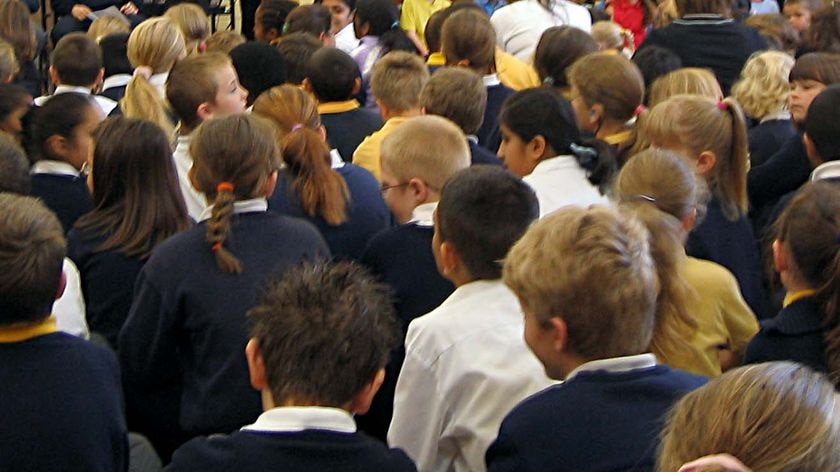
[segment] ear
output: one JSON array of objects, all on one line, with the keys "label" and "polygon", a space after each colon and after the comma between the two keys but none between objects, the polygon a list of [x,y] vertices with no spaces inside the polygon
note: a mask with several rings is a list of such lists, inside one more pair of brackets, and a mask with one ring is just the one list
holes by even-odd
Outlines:
[{"label": "ear", "polygon": [[772,242],[773,261],[775,270],[780,273],[790,269],[790,256],[789,252],[782,241],[777,239]]},{"label": "ear", "polygon": [[60,277],[59,284],[56,292],[55,299],[56,300],[60,299],[63,295],[66,289],[67,285],[67,277],[63,270],[62,271]]},{"label": "ear", "polygon": [[386,121],[390,118],[391,114],[391,109],[379,99],[375,99],[375,102],[380,110],[380,114],[383,120]]},{"label": "ear", "polygon": [[810,137],[807,132],[805,132],[802,139],[807,155],[812,167],[816,167],[824,162],[822,158],[819,154],[813,141]]},{"label": "ear", "polygon": [[194,166],[188,170],[188,179],[191,185],[194,189],[200,193],[204,193],[203,192],[195,175]]},{"label": "ear", "polygon": [[245,349],[251,384],[253,388],[260,391],[268,389],[266,370],[263,357],[259,348],[259,341],[255,338],[251,338],[247,344]]},{"label": "ear", "polygon": [[450,241],[442,241],[439,249],[441,268],[444,277],[448,279],[450,275],[456,271],[461,262],[460,256],[455,246]]},{"label": "ear", "polygon": [[67,145],[67,138],[64,137],[57,134],[48,137],[46,141],[46,146],[49,151],[52,155],[63,156],[65,152]]},{"label": "ear", "polygon": [[264,187],[263,193],[266,198],[270,198],[273,194],[276,188],[278,179],[278,171],[274,170],[270,175],[267,180]]},{"label": "ear", "polygon": [[311,94],[314,94],[314,90],[310,81],[309,78],[304,78],[303,83],[302,81],[301,87],[307,92]]},{"label": "ear", "polygon": [[351,95],[355,96],[356,95],[361,91],[362,84],[362,80],[361,79],[357,77],[354,81]]},{"label": "ear", "polygon": [[321,137],[326,143],[327,141],[327,131],[324,125],[320,125],[318,130]]},{"label": "ear", "polygon": [[588,118],[589,126],[594,129],[598,127],[603,121],[605,114],[604,107],[601,103],[596,103],[590,107]]},{"label": "ear", "polygon": [[469,68],[471,63],[470,63],[469,59],[462,59],[453,64],[456,66]]},{"label": "ear", "polygon": [[550,156],[545,156],[546,151],[548,146],[545,138],[541,135],[536,135],[531,141],[527,143],[526,147],[526,151],[529,157],[532,161],[537,162],[543,158]]},{"label": "ear", "polygon": [[554,351],[560,353],[566,351],[568,347],[568,327],[564,320],[558,316],[547,319],[546,329],[549,331],[552,342],[552,347]]},{"label": "ear", "polygon": [[49,75],[51,80],[53,84],[60,85],[61,81],[56,69],[54,66],[50,66],[48,70]]},{"label": "ear", "polygon": [[96,82],[95,82],[94,86],[97,87],[103,83],[104,81],[104,77],[105,71],[104,67],[102,68],[101,68],[97,76]]},{"label": "ear", "polygon": [[411,178],[408,183],[408,188],[412,193],[414,200],[415,207],[426,202],[429,196],[430,190],[426,183],[422,180],[418,178]]},{"label": "ear", "polygon": [[353,414],[364,414],[368,412],[372,402],[385,379],[385,368],[380,368],[371,382],[365,385],[352,401],[349,407],[349,411]]},{"label": "ear", "polygon": [[717,158],[714,152],[706,150],[706,151],[701,152],[697,160],[696,169],[698,173],[702,175],[706,175],[712,171],[715,167]]},{"label": "ear", "polygon": [[268,40],[269,44],[270,43],[277,39],[281,36],[281,33],[275,28],[269,28],[271,29],[267,30],[265,35]]},{"label": "ear", "polygon": [[683,229],[686,233],[690,233],[694,228],[696,224],[697,212],[697,208],[692,208],[688,214],[684,215],[681,219],[681,225]]},{"label": "ear", "polygon": [[203,122],[213,118],[214,108],[213,104],[209,102],[203,102],[196,108],[196,114],[201,120]]}]

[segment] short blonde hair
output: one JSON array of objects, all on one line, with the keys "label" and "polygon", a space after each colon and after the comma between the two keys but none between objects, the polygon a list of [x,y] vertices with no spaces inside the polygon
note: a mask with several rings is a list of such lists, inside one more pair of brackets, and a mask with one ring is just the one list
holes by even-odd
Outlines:
[{"label": "short blonde hair", "polygon": [[824,376],[804,366],[790,362],[772,362],[738,368],[710,381],[706,386],[689,393],[676,404],[669,416],[663,432],[659,455],[658,470],[664,472],[675,472],[682,464],[710,454],[725,453],[735,456],[750,469],[762,472],[815,471],[840,471],[840,412],[834,387]]},{"label": "short blonde hair", "polygon": [[435,191],[441,191],[447,180],[458,171],[470,166],[471,157],[466,138],[458,126],[446,119],[438,116],[428,115],[412,118],[400,125],[384,139],[381,148],[381,162],[393,175],[399,181],[406,182],[413,178],[419,178]]},{"label": "short blonde hair", "polygon": [[206,41],[206,52],[220,52],[228,55],[234,48],[246,42],[246,37],[236,31],[224,30],[212,34]]},{"label": "short blonde hair", "polygon": [[759,120],[770,114],[779,112],[785,109],[790,91],[788,78],[795,61],[793,57],[786,53],[777,51],[764,51],[751,56],[742,70],[739,81],[732,88],[732,95],[740,104],[747,115]]},{"label": "short blonde hair", "polygon": [[19,64],[16,58],[14,47],[9,43],[2,39],[0,39],[0,84],[13,77],[19,72]]},{"label": "short blonde hair", "polygon": [[648,103],[650,108],[662,102],[675,95],[685,94],[705,96],[719,101],[724,97],[720,85],[715,76],[710,70],[702,68],[680,68],[655,80],[650,89]]},{"label": "short blonde hair", "polygon": [[420,107],[420,94],[429,77],[428,69],[418,55],[402,51],[392,51],[383,56],[373,67],[371,85],[374,96],[386,106],[398,112],[402,112]]},{"label": "short blonde hair", "polygon": [[552,213],[535,223],[508,253],[504,263],[503,280],[517,295],[526,311],[542,324],[554,317],[561,317],[568,327],[569,347],[576,354],[588,360],[639,354],[648,350],[654,330],[657,288],[657,278],[648,243],[648,233],[642,224],[629,214],[623,214],[614,208],[597,206],[592,208],[566,207]]},{"label": "short blonde hair", "polygon": [[123,18],[107,15],[109,16],[102,16],[93,21],[87,32],[88,36],[98,43],[103,38],[111,34],[124,33],[130,33],[130,23]]},{"label": "short blonde hair", "polygon": [[592,25],[591,36],[601,48],[601,50],[610,49],[621,51],[629,41],[627,40],[632,40],[632,33],[616,23],[612,21],[597,21]]},{"label": "short blonde hair", "polygon": [[199,54],[201,45],[210,35],[210,20],[203,8],[195,4],[189,3],[180,3],[167,10],[164,16],[170,19],[180,30],[184,38],[188,55]]}]

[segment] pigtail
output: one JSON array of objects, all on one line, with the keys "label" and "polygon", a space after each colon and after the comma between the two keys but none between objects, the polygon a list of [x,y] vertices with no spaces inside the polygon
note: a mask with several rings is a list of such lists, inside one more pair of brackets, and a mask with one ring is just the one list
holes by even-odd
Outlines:
[{"label": "pigtail", "polygon": [[121,108],[124,116],[141,119],[157,124],[166,134],[171,139],[174,135],[174,126],[168,114],[167,109],[157,89],[148,81],[152,73],[150,68],[141,65],[135,69],[134,76],[127,85],[124,97],[121,102]]},{"label": "pigtail", "polygon": [[302,206],[310,216],[320,215],[329,225],[339,225],[347,220],[347,209],[349,198],[349,190],[343,178],[331,168],[330,150],[320,135],[314,130],[297,123],[289,133],[284,136],[282,142],[282,154],[288,169],[294,176],[293,189],[300,197]]},{"label": "pigtail", "polygon": [[731,141],[727,156],[719,156],[714,171],[716,186],[714,190],[719,195],[721,207],[725,216],[730,220],[734,221],[746,214],[748,210],[747,181],[748,161],[748,138],[745,118],[740,106],[733,97],[727,97],[718,103],[718,108],[729,117],[731,129]]},{"label": "pigtail", "polygon": [[573,143],[569,147],[569,149],[582,168],[587,171],[587,176],[589,180],[593,185],[598,186],[603,194],[617,170],[617,162],[616,155],[612,147],[603,141],[596,139],[589,140],[582,140],[581,144]]},{"label": "pigtail", "polygon": [[229,182],[223,182],[218,184],[210,219],[206,222],[207,232],[207,241],[211,243],[211,247],[215,255],[218,268],[222,271],[228,273],[242,273],[242,262],[226,248],[224,244],[230,232],[231,221],[234,211],[234,203],[236,199],[234,185]]}]

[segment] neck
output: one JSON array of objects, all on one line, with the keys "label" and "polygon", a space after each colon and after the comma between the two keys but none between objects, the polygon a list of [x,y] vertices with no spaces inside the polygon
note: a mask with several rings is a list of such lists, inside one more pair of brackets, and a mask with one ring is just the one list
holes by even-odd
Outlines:
[{"label": "neck", "polygon": [[393,118],[402,117],[408,118],[422,115],[422,108],[416,108],[412,109],[402,111],[386,110],[382,111],[383,118],[386,120]]},{"label": "neck", "polygon": [[780,273],[781,282],[788,293],[794,293],[799,291],[813,289],[813,287],[791,271],[785,270]]}]

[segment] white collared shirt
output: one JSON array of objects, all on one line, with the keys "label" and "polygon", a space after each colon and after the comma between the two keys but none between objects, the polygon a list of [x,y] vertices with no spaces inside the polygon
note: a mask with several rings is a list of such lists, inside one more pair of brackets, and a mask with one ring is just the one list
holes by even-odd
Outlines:
[{"label": "white collared shirt", "polygon": [[344,167],[345,163],[340,153],[337,149],[331,149],[330,153],[331,161],[331,169],[339,169]]},{"label": "white collared shirt", "polygon": [[587,362],[579,366],[567,375],[565,381],[569,381],[578,374],[582,372],[603,371],[614,373],[618,373],[641,369],[645,369],[655,367],[657,363],[656,357],[650,353],[643,354],[595,360]]},{"label": "white collared shirt", "polygon": [[496,32],[498,45],[507,52],[515,56],[522,61],[530,64],[537,44],[543,33],[550,27],[566,25],[578,28],[588,33],[591,31],[592,19],[588,10],[584,7],[573,2],[565,0],[552,0],[550,11],[537,0],[521,0],[509,4],[496,10],[491,17],[491,22]]},{"label": "white collared shirt", "polygon": [[351,22],[335,34],[335,41],[336,45],[335,47],[349,54],[359,46],[359,39],[356,37],[353,23]]},{"label": "white collared shirt", "polygon": [[60,297],[55,301],[52,312],[55,317],[58,329],[69,334],[85,339],[89,339],[90,334],[86,319],[86,309],[81,287],[80,274],[75,264],[68,258],[64,258],[62,271],[66,279],[65,289]]},{"label": "white collared shirt", "polygon": [[253,424],[245,426],[240,430],[247,431],[272,432],[298,432],[308,430],[319,430],[350,434],[355,433],[357,429],[355,421],[349,412],[338,408],[322,407],[276,407],[263,412]]},{"label": "white collared shirt", "polygon": [[553,384],[545,375],[544,368],[525,343],[523,315],[516,295],[498,279],[476,281],[460,286],[435,310],[410,322],[405,343],[406,357],[396,387],[393,418],[388,435],[389,446],[402,448],[413,459],[420,471],[486,471],[484,459],[485,451],[496,437],[503,418],[523,399]]},{"label": "white collared shirt", "polygon": [[771,113],[763,117],[760,121],[761,124],[768,121],[777,120],[791,120],[791,115],[790,111],[786,110],[781,110],[775,113]]},{"label": "white collared shirt", "polygon": [[599,189],[588,180],[586,172],[580,165],[574,156],[558,156],[540,161],[530,175],[524,177],[523,181],[530,185],[537,195],[540,207],[540,216],[542,217],[565,206],[573,205],[583,207],[587,207],[594,204],[609,204],[608,199],[599,193]]},{"label": "white collared shirt", "polygon": [[[268,203],[265,197],[251,199],[238,201],[233,202],[233,210],[235,214],[258,212],[264,212],[268,210]],[[206,208],[197,221],[203,221],[209,219],[212,214],[213,205],[211,205]]]},{"label": "white collared shirt", "polygon": [[815,181],[824,179],[835,178],[840,178],[840,161],[829,161],[820,165],[812,171],[810,178],[811,181]]},{"label": "white collared shirt", "polygon": [[163,73],[155,74],[151,76],[148,80],[151,85],[157,90],[161,98],[164,99],[166,98],[165,92],[165,88],[169,73],[165,72]]},{"label": "white collared shirt", "polygon": [[62,85],[58,85],[55,89],[52,95],[48,95],[39,97],[34,100],[36,106],[42,106],[52,97],[64,93],[76,93],[84,95],[92,96],[103,112],[105,116],[108,116],[117,105],[117,102],[106,97],[97,95],[93,95],[90,89],[85,87]]},{"label": "white collared shirt", "polygon": [[438,202],[432,202],[419,205],[412,211],[412,216],[408,223],[412,223],[422,227],[434,227],[433,218]]},{"label": "white collared shirt", "polygon": [[111,88],[126,86],[133,76],[129,74],[116,74],[107,78],[103,80],[102,90],[104,91]]},{"label": "white collared shirt", "polygon": [[189,153],[190,135],[178,135],[176,147],[173,153],[173,160],[177,171],[180,189],[190,218],[194,221],[200,221],[200,217],[206,209],[208,205],[206,198],[203,194],[193,187],[189,177],[189,172],[193,165],[193,160]]},{"label": "white collared shirt", "polygon": [[490,73],[492,74],[483,75],[482,78],[484,86],[487,87],[496,86],[502,84],[497,73]]},{"label": "white collared shirt", "polygon": [[69,176],[74,177],[78,177],[82,174],[80,171],[70,164],[62,161],[50,160],[39,160],[33,165],[30,172],[32,174],[47,174]]}]

